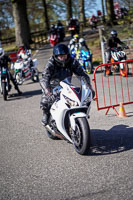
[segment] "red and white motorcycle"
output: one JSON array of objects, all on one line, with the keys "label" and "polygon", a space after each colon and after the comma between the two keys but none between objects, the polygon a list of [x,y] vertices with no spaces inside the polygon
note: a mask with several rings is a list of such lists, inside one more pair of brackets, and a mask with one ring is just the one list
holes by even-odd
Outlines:
[{"label": "red and white motorcycle", "polygon": [[14,72],[16,80],[19,85],[23,84],[23,82],[30,79],[34,82],[39,82],[39,73],[37,68],[38,62],[37,58],[32,60],[32,58],[25,54],[22,58],[17,60],[14,64]]},{"label": "red and white motorcycle", "polygon": [[59,39],[57,34],[50,34],[49,40],[50,44],[52,47],[59,43]]},{"label": "red and white motorcycle", "polygon": [[[73,144],[74,147],[77,153],[83,155],[88,153],[90,146],[90,129],[88,121],[88,116],[90,109],[92,98],[92,93],[85,83],[81,78],[76,79],[76,77],[72,78],[73,77],[69,77],[64,80],[60,82],[58,86],[53,90],[53,94],[56,96],[55,101],[52,105],[50,111],[50,115],[48,121],[48,125],[44,128],[46,128],[47,135],[52,139],[60,138],[68,141]],[[86,104],[86,100],[87,102],[87,107]],[[71,82],[73,81],[74,83]]]}]

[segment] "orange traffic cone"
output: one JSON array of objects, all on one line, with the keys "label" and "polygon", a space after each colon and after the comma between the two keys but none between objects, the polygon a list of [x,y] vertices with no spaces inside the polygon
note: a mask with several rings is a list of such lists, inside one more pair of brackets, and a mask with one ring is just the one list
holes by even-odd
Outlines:
[{"label": "orange traffic cone", "polygon": [[124,103],[120,103],[119,113],[119,117],[124,118],[122,117],[127,117],[123,104]]}]

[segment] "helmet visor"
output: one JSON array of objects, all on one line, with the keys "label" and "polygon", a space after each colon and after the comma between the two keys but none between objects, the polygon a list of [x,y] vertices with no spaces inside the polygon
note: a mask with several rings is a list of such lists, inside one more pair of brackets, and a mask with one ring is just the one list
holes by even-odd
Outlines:
[{"label": "helmet visor", "polygon": [[57,56],[58,60],[63,61],[67,60],[68,56],[69,55],[63,54],[65,55],[59,55]]}]

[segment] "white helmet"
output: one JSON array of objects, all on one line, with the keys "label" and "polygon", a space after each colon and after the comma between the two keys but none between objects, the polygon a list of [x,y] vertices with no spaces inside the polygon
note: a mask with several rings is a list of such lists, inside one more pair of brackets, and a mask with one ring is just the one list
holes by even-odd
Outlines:
[{"label": "white helmet", "polygon": [[80,38],[79,41],[80,44],[83,45],[85,44],[85,42],[84,38]]},{"label": "white helmet", "polygon": [[3,48],[0,48],[0,57],[1,59],[4,55],[4,51]]},{"label": "white helmet", "polygon": [[73,39],[71,39],[69,44],[71,44],[69,45],[75,44],[75,40]]}]

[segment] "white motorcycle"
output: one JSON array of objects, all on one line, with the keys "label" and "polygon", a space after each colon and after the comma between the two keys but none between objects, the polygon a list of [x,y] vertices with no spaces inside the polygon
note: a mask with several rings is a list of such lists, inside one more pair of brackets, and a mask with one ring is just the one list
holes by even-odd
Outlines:
[{"label": "white motorcycle", "polygon": [[[92,92],[81,78],[76,79],[71,77],[69,77],[64,80],[60,82],[60,85],[54,88],[53,93],[56,97],[55,101],[52,105],[50,109],[50,113],[48,121],[48,125],[44,128],[46,128],[47,135],[52,139],[60,138],[68,141],[73,144],[74,147],[77,153],[83,155],[88,153],[90,146],[90,129],[88,121],[89,114],[91,102],[92,100]],[[73,84],[72,80],[76,82],[77,83],[77,79],[78,80],[78,84]],[[86,103],[87,101],[87,105],[86,107]]]},{"label": "white motorcycle", "polygon": [[33,59],[33,61],[30,57],[29,58],[26,54],[24,58],[23,56],[23,59],[18,59],[14,64],[14,71],[16,80],[19,85],[23,84],[23,82],[27,80],[32,79],[33,82],[39,82],[39,73],[37,68],[38,62],[38,60],[37,59]]}]

